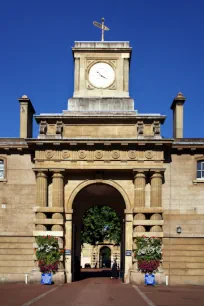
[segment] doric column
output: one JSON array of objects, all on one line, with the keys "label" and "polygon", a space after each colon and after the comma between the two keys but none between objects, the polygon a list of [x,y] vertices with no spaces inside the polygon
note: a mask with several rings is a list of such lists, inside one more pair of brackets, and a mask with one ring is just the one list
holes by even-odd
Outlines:
[{"label": "doric column", "polygon": [[162,205],[162,176],[161,172],[157,171],[159,172],[154,172],[151,177],[151,207],[161,207]]},{"label": "doric column", "polygon": [[56,171],[53,173],[52,180],[52,207],[63,207],[64,205],[64,179],[63,175],[60,171]]},{"label": "doric column", "polygon": [[46,173],[42,171],[38,171],[37,173],[36,180],[36,206],[42,207],[46,207],[47,205],[47,195],[48,191],[47,186],[47,177]]},{"label": "doric column", "polygon": [[134,207],[145,207],[145,193],[146,177],[144,172],[142,171],[137,171],[139,172],[135,172],[134,179]]}]

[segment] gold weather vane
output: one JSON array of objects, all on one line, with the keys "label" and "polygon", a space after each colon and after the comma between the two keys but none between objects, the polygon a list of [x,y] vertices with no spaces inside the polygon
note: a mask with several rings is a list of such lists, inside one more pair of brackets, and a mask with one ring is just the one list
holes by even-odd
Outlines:
[{"label": "gold weather vane", "polygon": [[101,19],[102,23],[102,24],[99,23],[95,21],[94,20],[93,25],[101,29],[102,31],[102,36],[101,41],[104,41],[104,31],[109,31],[110,29],[106,26],[104,24],[105,19],[103,18]]}]

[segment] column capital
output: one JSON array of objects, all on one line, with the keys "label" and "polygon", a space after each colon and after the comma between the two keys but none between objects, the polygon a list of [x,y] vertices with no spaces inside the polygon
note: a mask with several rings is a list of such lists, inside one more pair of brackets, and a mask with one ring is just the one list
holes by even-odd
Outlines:
[{"label": "column capital", "polygon": [[52,174],[52,178],[64,178],[63,174],[60,172],[55,172]]},{"label": "column capital", "polygon": [[36,177],[39,178],[40,177],[47,178],[47,176],[46,172],[42,171],[38,171],[40,172],[36,172]]},{"label": "column capital", "polygon": [[146,178],[146,173],[150,170],[148,169],[139,168],[137,169],[133,169],[133,174],[134,178]]},{"label": "column capital", "polygon": [[154,178],[159,178],[163,179],[163,173],[162,173],[158,171],[159,172],[156,172],[152,173],[150,177],[151,179]]},{"label": "column capital", "polygon": [[144,178],[145,179],[146,178],[146,174],[143,172],[135,172],[134,175],[134,179],[140,178]]}]

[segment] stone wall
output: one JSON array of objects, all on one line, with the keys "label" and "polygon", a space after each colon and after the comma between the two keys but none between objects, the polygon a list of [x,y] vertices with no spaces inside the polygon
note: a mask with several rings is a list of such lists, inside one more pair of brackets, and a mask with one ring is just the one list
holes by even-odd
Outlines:
[{"label": "stone wall", "polygon": [[[197,158],[201,155],[185,154],[181,154],[179,155],[172,155],[172,163],[166,165],[165,180],[163,187],[164,228],[164,258],[163,267],[165,271],[165,274],[169,276],[170,284],[204,284],[204,205],[203,207],[204,192],[203,183],[196,180],[196,164]],[[180,226],[182,231],[179,235],[177,232],[177,227]]]},{"label": "stone wall", "polygon": [[30,273],[34,267],[33,234],[33,223],[34,215],[33,208],[35,204],[35,175],[32,169],[33,165],[29,154],[22,155],[20,154],[0,155],[7,157],[7,166],[6,181],[1,181],[0,184],[0,282],[15,281],[25,281],[25,273]]}]

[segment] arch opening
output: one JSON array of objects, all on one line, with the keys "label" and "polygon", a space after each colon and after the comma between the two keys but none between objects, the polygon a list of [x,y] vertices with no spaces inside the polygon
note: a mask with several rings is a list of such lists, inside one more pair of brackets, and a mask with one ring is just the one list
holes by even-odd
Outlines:
[{"label": "arch opening", "polygon": [[[116,260],[117,258],[119,267],[120,267],[121,275],[123,274],[124,266],[124,211],[126,207],[124,199],[120,192],[115,188],[107,184],[99,183],[94,183],[86,186],[80,190],[74,198],[72,207],[73,209],[73,217],[72,221],[73,229],[73,235],[72,240],[73,244],[72,249],[72,278],[74,281],[83,278],[91,276],[111,276],[111,266],[115,258]],[[102,208],[107,207],[112,209],[118,217],[121,234],[121,238],[117,246],[115,242],[106,239],[106,241],[95,241],[94,244],[89,244],[89,251],[82,253],[82,241],[83,217],[89,209],[94,207],[98,207]],[[84,267],[91,269],[88,273],[84,273]],[[106,269],[106,271],[102,270]]]}]

